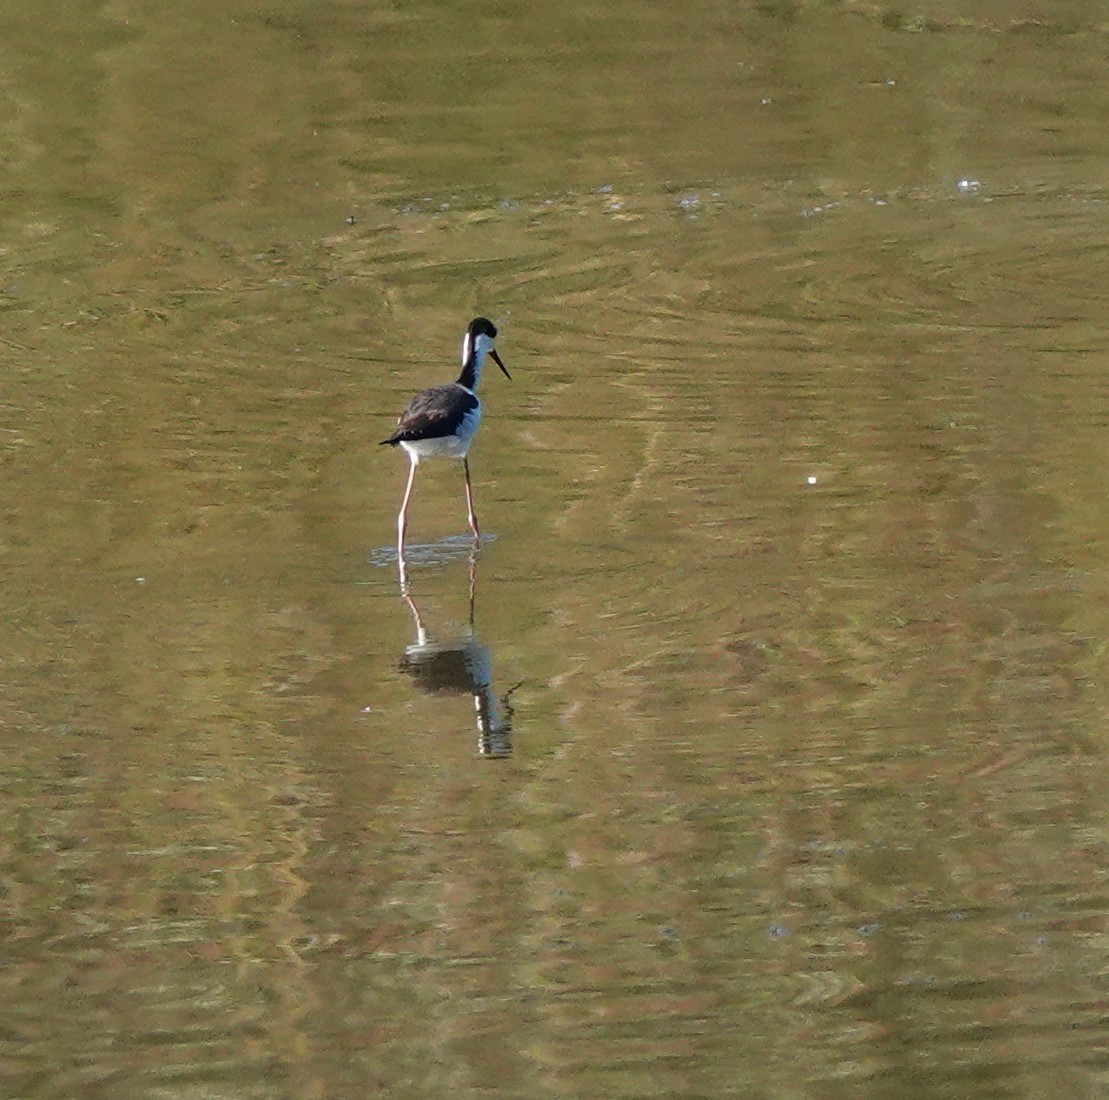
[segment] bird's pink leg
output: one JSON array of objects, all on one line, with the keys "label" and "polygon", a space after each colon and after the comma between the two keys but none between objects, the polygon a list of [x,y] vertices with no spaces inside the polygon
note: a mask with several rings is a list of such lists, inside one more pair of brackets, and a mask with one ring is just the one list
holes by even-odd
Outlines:
[{"label": "bird's pink leg", "polygon": [[398,517],[398,556],[403,558],[404,543],[407,525],[407,511],[413,487],[418,460],[412,456],[407,485]]},{"label": "bird's pink leg", "polygon": [[472,486],[468,464],[468,458],[463,457],[463,461],[465,476],[466,493],[468,510],[468,516],[469,524],[475,540],[480,539],[480,532],[478,526],[477,519],[474,507]]}]

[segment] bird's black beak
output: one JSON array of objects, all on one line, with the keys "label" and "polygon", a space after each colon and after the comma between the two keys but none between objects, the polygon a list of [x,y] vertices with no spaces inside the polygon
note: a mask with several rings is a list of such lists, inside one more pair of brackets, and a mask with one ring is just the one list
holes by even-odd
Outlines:
[{"label": "bird's black beak", "polygon": [[496,350],[491,348],[489,352],[490,355],[494,361],[509,380],[511,380],[511,376],[501,360]]}]

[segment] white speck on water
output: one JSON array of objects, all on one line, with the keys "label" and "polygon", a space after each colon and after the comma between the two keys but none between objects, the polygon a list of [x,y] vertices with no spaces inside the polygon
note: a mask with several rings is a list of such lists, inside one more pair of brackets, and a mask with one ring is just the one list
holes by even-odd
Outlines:
[{"label": "white speck on water", "polygon": [[840,205],[840,200],[835,200],[824,204],[805,209],[801,211],[801,216],[807,218],[816,216],[834,208]]}]

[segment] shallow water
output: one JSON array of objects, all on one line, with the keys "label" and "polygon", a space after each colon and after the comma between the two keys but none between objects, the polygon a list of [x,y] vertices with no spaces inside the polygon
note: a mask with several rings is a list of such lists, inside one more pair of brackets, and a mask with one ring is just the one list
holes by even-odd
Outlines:
[{"label": "shallow water", "polygon": [[[3,1054],[5,1096],[530,1096],[1095,1097],[1106,1089],[1106,425],[1109,421],[1107,29],[1080,4],[1040,12],[934,3],[913,17],[877,5],[788,3],[648,11],[622,4],[517,14],[500,7],[194,4],[186,9],[130,3],[0,10],[0,431],[3,598]],[[422,466],[413,507],[406,601],[391,541],[407,465],[379,441],[412,391],[453,376],[463,325],[477,312],[494,317],[513,382],[486,374],[486,419],[470,459],[485,542],[472,554],[458,466]]]}]

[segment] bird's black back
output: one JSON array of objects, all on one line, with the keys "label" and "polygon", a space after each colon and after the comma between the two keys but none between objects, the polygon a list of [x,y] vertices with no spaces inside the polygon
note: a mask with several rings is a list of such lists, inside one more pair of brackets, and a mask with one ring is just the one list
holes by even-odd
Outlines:
[{"label": "bird's black back", "polygon": [[403,412],[392,435],[380,444],[396,446],[401,443],[440,438],[454,434],[466,415],[478,407],[479,401],[474,394],[456,383],[452,383],[427,389],[416,395]]}]

